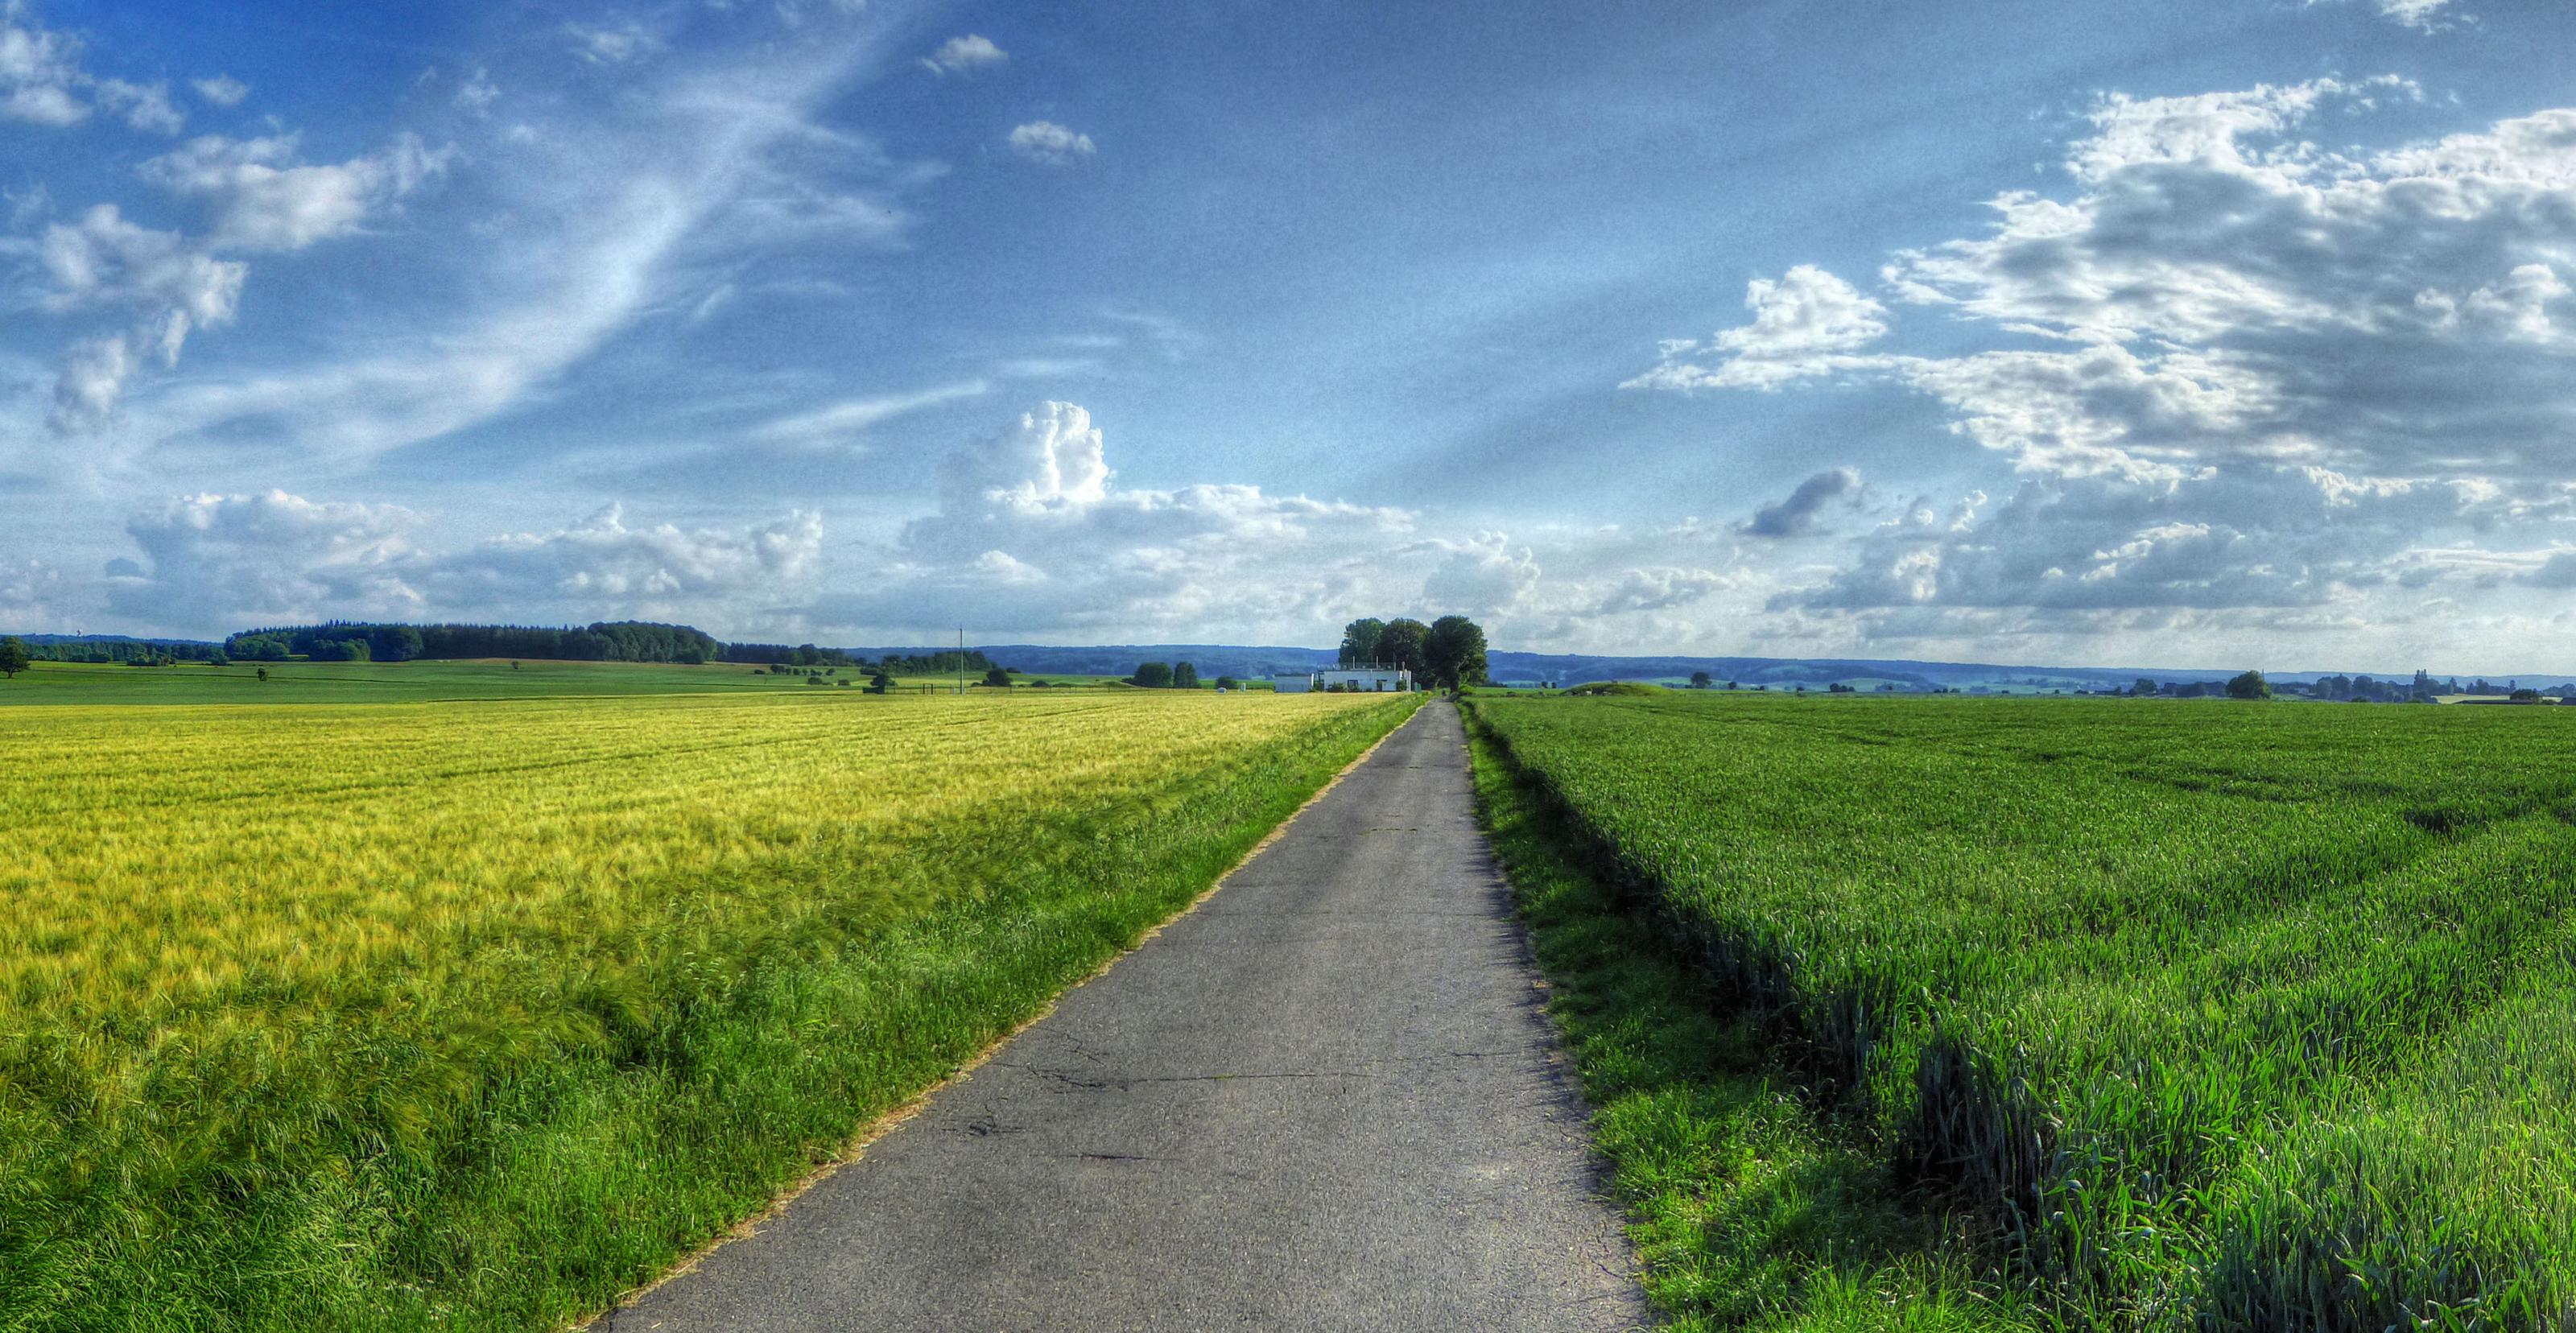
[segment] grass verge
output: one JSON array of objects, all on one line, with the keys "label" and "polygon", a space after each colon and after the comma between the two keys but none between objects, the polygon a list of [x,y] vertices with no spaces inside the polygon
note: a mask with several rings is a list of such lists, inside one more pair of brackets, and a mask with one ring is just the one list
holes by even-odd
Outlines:
[{"label": "grass verge", "polygon": [[1551,995],[1550,1005],[1594,1110],[1593,1139],[1608,1161],[1645,1268],[1646,1293],[1677,1330],[2002,1330],[2045,1326],[2014,1294],[1975,1280],[1976,1260],[1955,1225],[1899,1181],[1830,1115],[1812,1106],[1772,1066],[1769,1045],[1756,1025],[1737,1018],[1692,968],[1652,910],[1592,871],[1582,838],[1522,774],[1469,710],[1468,723],[1480,815],[1513,886]]}]

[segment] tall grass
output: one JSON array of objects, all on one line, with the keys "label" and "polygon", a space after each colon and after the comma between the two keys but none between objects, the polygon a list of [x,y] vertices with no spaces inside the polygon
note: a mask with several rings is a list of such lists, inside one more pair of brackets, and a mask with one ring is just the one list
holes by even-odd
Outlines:
[{"label": "tall grass", "polygon": [[1992,1234],[1997,1267],[2071,1325],[2116,1328],[2385,1328],[2403,1314],[2429,1328],[2557,1329],[2576,1305],[2576,1236],[2565,1201],[2576,1189],[2576,1107],[2546,1092],[2576,986],[2576,945],[2563,918],[2576,892],[2569,719],[2538,713],[2061,702],[1740,700],[1679,695],[1653,700],[1479,700],[1478,710],[1616,875],[1644,889],[1726,1003],[1772,1034],[1784,1067],[1870,1137],[1887,1162],[1950,1191]]},{"label": "tall grass", "polygon": [[0,719],[0,752],[30,757],[0,799],[0,1096],[0,1329],[543,1327],[598,1305],[751,1210],[874,1115],[942,1075],[1184,902],[1404,711],[1361,699],[875,700],[786,696],[358,708],[15,710]]}]

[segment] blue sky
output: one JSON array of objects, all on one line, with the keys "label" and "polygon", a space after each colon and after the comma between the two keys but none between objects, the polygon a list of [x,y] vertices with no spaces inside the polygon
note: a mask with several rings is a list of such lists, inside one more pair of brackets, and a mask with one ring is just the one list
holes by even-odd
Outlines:
[{"label": "blue sky", "polygon": [[2562,67],[2576,15],[2502,0],[2253,0],[2171,5],[936,4],[682,0],[657,5],[231,6],[19,0],[0,10],[0,623],[17,630],[202,633],[306,617],[688,620],[733,638],[914,641],[962,624],[980,640],[1328,642],[1355,615],[1468,611],[1508,647],[2276,667],[2532,669],[2564,664],[2576,614],[2576,96]]}]

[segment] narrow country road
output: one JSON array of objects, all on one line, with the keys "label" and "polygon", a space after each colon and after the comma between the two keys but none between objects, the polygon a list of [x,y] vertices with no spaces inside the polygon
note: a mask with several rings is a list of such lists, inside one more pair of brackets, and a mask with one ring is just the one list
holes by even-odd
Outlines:
[{"label": "narrow country road", "polygon": [[1461,724],[1454,706],[1436,702],[1419,713],[1210,898],[1101,976],[1067,993],[1055,1011],[759,1229],[593,1327],[623,1333],[651,1330],[1615,1330],[1649,1324],[1618,1218],[1596,1177],[1577,1090],[1553,1057],[1553,1038],[1498,868],[1474,820]]}]

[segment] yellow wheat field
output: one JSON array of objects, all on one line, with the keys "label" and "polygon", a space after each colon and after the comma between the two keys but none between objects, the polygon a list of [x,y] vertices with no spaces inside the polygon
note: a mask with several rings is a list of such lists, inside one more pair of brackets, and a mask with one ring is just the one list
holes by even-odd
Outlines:
[{"label": "yellow wheat field", "polygon": [[869,698],[838,691],[785,696],[680,696],[381,705],[24,707],[0,720],[0,1162],[0,1328],[404,1327],[477,1310],[462,1326],[539,1326],[598,1301],[751,1207],[816,1146],[920,1086],[1181,902],[1407,707],[1366,697],[1181,694]]},{"label": "yellow wheat field", "polygon": [[477,973],[535,965],[605,968],[696,938],[790,931],[808,913],[877,914],[977,886],[940,880],[962,862],[941,849],[1004,836],[1023,818],[1093,805],[1307,730],[1347,705],[1327,696],[950,700],[680,697],[381,707],[25,709],[0,718],[0,752],[20,756],[0,806],[0,1030],[47,1026],[48,1013],[144,1032],[232,1008],[283,1011],[360,1001],[430,1005]]}]

